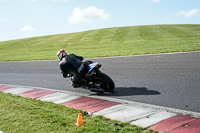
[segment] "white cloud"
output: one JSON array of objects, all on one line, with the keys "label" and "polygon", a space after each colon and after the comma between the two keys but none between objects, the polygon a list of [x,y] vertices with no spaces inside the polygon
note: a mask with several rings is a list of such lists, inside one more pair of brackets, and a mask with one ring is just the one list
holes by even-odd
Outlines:
[{"label": "white cloud", "polygon": [[4,18],[2,14],[0,14],[0,22],[6,22],[7,20],[8,19]]},{"label": "white cloud", "polygon": [[68,2],[70,0],[49,0],[52,2]]},{"label": "white cloud", "polygon": [[1,18],[3,19],[0,19],[1,22],[6,22],[8,20],[5,18]]},{"label": "white cloud", "polygon": [[23,26],[21,29],[21,31],[28,32],[33,32],[37,30],[37,29],[31,26]]},{"label": "white cloud", "polygon": [[196,9],[193,9],[189,11],[181,11],[176,14],[178,16],[184,16],[185,18],[189,18],[196,15],[200,15],[200,10]]},{"label": "white cloud", "polygon": [[71,15],[68,19],[69,23],[74,24],[74,23],[83,22],[91,22],[98,19],[102,19],[105,20],[109,18],[110,16],[110,14],[104,13],[106,12],[102,9],[98,9],[94,6],[91,6],[85,9],[75,8],[74,9]]},{"label": "white cloud", "polygon": [[165,16],[166,21],[167,20],[170,20],[172,18],[169,16]]},{"label": "white cloud", "polygon": [[160,0],[152,0],[155,2],[160,2]]},{"label": "white cloud", "polygon": [[[51,2],[65,2],[63,3],[70,1],[68,0],[48,0]],[[39,0],[30,0],[33,2],[37,2]],[[2,0],[0,0],[0,1],[1,1]]]}]

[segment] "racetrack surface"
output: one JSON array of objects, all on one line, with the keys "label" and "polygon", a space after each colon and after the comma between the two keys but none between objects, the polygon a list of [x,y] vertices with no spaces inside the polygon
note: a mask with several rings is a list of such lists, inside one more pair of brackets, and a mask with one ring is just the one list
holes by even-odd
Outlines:
[{"label": "racetrack surface", "polygon": [[101,70],[110,76],[114,81],[116,85],[115,91],[113,94],[95,93],[88,90],[78,88],[78,89],[72,88],[70,80],[62,78],[58,65],[59,61],[34,61],[12,62],[0,62],[0,84],[6,84],[21,85],[41,87],[85,93],[93,95],[110,97],[120,99],[162,106],[191,111],[200,112],[200,66],[200,52],[193,52],[189,53],[167,54],[144,55],[136,56],[121,57],[107,58],[100,58],[92,59],[90,60],[97,61],[102,64]]}]

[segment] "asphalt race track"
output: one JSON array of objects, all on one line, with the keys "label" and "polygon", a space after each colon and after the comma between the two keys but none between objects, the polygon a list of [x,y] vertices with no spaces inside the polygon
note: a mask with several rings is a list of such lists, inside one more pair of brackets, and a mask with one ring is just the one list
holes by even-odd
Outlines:
[{"label": "asphalt race track", "polygon": [[88,90],[82,89],[79,88],[75,89],[71,87],[71,83],[69,79],[64,79],[60,73],[58,65],[59,61],[34,61],[12,62],[0,62],[0,84],[7,84],[31,86],[50,88],[62,90],[66,90],[76,92],[87,93],[92,95],[103,96],[132,101],[167,107],[186,110],[189,111],[200,112],[200,52],[193,52],[189,53],[163,54],[151,55],[129,56],[128,57],[100,58],[92,59],[90,60],[97,61],[102,64],[101,70],[109,75],[114,81],[116,86],[114,94],[95,93]]}]

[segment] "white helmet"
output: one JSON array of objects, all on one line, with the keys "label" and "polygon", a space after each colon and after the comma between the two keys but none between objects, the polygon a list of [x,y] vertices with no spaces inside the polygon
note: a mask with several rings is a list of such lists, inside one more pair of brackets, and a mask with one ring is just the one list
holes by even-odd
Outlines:
[{"label": "white helmet", "polygon": [[61,59],[67,55],[67,52],[64,50],[62,49],[58,51],[57,52],[57,56],[59,60],[63,60]]}]

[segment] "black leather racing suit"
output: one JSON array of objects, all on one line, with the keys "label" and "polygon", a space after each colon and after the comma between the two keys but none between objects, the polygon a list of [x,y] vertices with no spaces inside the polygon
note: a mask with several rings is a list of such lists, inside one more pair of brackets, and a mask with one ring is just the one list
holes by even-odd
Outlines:
[{"label": "black leather racing suit", "polygon": [[81,62],[83,61],[83,57],[82,56],[78,56],[74,54],[70,54],[64,57],[63,58],[59,64],[61,71],[62,69],[63,77],[66,78],[67,76],[67,74],[73,74],[74,76],[73,81],[72,79],[73,84],[77,84],[86,73],[88,65],[88,63],[86,62]]}]

